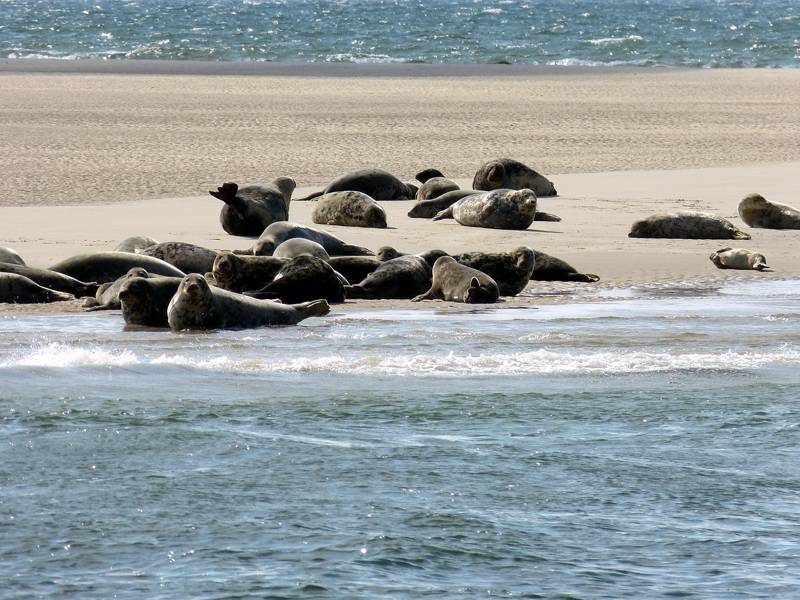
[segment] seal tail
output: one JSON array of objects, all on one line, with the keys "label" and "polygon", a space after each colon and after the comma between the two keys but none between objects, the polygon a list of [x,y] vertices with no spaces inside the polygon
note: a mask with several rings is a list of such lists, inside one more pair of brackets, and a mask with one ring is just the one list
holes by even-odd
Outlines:
[{"label": "seal tail", "polygon": [[229,205],[239,204],[241,200],[237,198],[238,186],[236,183],[228,182],[217,188],[217,191],[209,190],[209,194]]},{"label": "seal tail", "polygon": [[375,256],[374,252],[364,247],[356,246],[354,245],[344,244],[339,248],[337,249],[336,256]]},{"label": "seal tail", "polygon": [[448,207],[448,208],[441,211],[435,214],[432,218],[433,221],[441,220],[446,219],[453,218],[453,211],[452,207]]},{"label": "seal tail", "polygon": [[324,194],[324,190],[316,192],[302,198],[298,198],[292,200],[296,201],[307,201],[315,199],[323,195]]},{"label": "seal tail", "polygon": [[327,315],[330,311],[330,306],[326,300],[322,299],[320,299],[293,305],[294,308],[301,314],[303,319],[304,318]]}]

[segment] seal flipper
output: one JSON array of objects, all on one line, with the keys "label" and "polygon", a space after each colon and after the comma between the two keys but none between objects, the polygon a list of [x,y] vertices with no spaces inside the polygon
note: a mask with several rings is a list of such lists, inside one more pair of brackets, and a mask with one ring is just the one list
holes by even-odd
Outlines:
[{"label": "seal flipper", "polygon": [[566,276],[569,278],[564,280],[568,281],[579,282],[591,283],[599,281],[599,276],[594,274],[576,273],[572,273]]},{"label": "seal flipper", "polygon": [[291,305],[294,309],[302,315],[302,319],[315,316],[322,316],[328,314],[330,311],[330,307],[327,301],[323,299],[319,299],[299,304]]},{"label": "seal flipper", "polygon": [[373,294],[372,294],[366,289],[361,286],[361,283],[356,285],[352,285],[344,286],[345,294],[346,299],[375,299]]},{"label": "seal flipper", "polygon": [[237,197],[238,185],[232,182],[226,182],[215,191],[209,190],[209,194],[230,206],[239,206],[243,204],[242,198]]},{"label": "seal flipper", "polygon": [[537,211],[534,218],[534,221],[543,221],[556,222],[560,222],[562,219],[556,215],[544,212]]},{"label": "seal flipper", "polygon": [[301,198],[294,199],[294,201],[307,201],[315,199],[325,194],[324,190],[317,192],[315,192],[305,197]]},{"label": "seal flipper", "polygon": [[432,219],[434,221],[453,218],[453,205],[443,210],[434,215]]},{"label": "seal flipper", "polygon": [[412,302],[419,302],[425,300],[435,300],[440,298],[434,293],[434,288],[432,287],[426,293],[419,295],[411,299]]}]

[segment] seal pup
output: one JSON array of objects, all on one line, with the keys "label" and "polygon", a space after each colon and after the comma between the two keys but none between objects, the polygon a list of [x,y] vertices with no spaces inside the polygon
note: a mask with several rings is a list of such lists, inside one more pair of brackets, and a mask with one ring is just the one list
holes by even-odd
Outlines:
[{"label": "seal pup", "polygon": [[23,276],[44,287],[57,291],[67,293],[76,297],[93,296],[97,293],[98,288],[98,284],[94,282],[88,283],[75,278],[53,270],[8,263],[0,263],[0,272],[5,273],[13,273]]},{"label": "seal pup", "polygon": [[432,282],[431,287],[427,292],[412,299],[414,301],[441,299],[446,301],[470,303],[492,303],[497,302],[499,295],[498,285],[491,277],[476,269],[458,263],[453,257],[444,256],[437,259],[432,270]]},{"label": "seal pup", "polygon": [[302,238],[292,238],[281,243],[275,250],[272,256],[280,258],[292,259],[298,256],[305,255],[314,256],[322,260],[327,261],[330,257],[324,247],[317,242]]},{"label": "seal pup", "polygon": [[528,228],[534,220],[537,206],[537,198],[535,193],[529,189],[516,190],[506,189],[498,189],[488,192],[483,192],[465,197],[446,209],[438,213],[433,217],[434,221],[450,218],[454,218],[459,224],[467,226],[501,229],[523,230]]},{"label": "seal pup", "polygon": [[50,289],[42,286],[36,283],[27,277],[16,273],[2,272],[0,275],[0,303],[28,304],[33,303],[47,303],[51,302],[73,300],[74,296],[70,294]]},{"label": "seal pup", "polygon": [[556,189],[551,181],[526,165],[514,159],[502,158],[485,163],[479,168],[474,177],[472,187],[476,190],[515,189],[532,189],[538,197],[553,196],[557,195]]},{"label": "seal pup", "polygon": [[361,192],[355,191],[340,191],[325,194],[320,197],[312,213],[312,221],[317,224],[375,228],[387,228],[386,214],[383,208],[371,197]]},{"label": "seal pup", "polygon": [[244,329],[276,325],[293,325],[308,317],[325,315],[331,310],[326,300],[319,300],[293,305],[286,305],[268,300],[260,300],[209,286],[208,282],[200,275],[192,274],[183,278],[167,309],[168,322],[171,329],[176,330]]},{"label": "seal pup", "polygon": [[301,255],[291,260],[282,267],[271,283],[256,291],[244,292],[248,296],[261,299],[278,299],[286,303],[293,304],[323,298],[330,303],[341,303],[345,301],[344,286],[348,283],[326,262],[316,257],[308,255]]},{"label": "seal pup", "polygon": [[430,288],[432,275],[431,267],[426,259],[415,255],[405,255],[385,261],[373,272],[358,284],[344,287],[347,299],[410,299],[424,292]]},{"label": "seal pup", "polygon": [[113,249],[114,251],[135,253],[148,247],[160,243],[156,240],[147,236],[133,236],[127,238],[122,241]]},{"label": "seal pup", "polygon": [[103,310],[115,310],[121,308],[119,297],[119,292],[123,283],[129,279],[135,277],[148,278],[149,276],[146,270],[139,267],[134,267],[127,273],[112,283],[104,283],[98,289],[95,298],[84,298],[83,305],[87,310],[87,312]]},{"label": "seal pup", "polygon": [[493,253],[473,252],[452,255],[457,262],[486,274],[495,281],[501,296],[515,296],[525,289],[531,279],[534,270],[535,260],[534,250],[521,245],[510,252]]},{"label": "seal pup", "polygon": [[361,192],[376,200],[400,200],[413,199],[417,188],[412,189],[396,177],[381,169],[368,168],[355,171],[345,174],[332,181],[321,191],[313,193],[299,200],[310,200],[329,193],[341,191],[356,191]]},{"label": "seal pup", "polygon": [[229,252],[220,252],[215,260],[212,271],[213,277],[218,287],[234,292],[240,293],[246,290],[258,290],[271,282],[283,266],[288,263],[290,259],[271,256],[255,256],[239,255]]},{"label": "seal pup", "polygon": [[139,251],[140,254],[160,259],[172,265],[184,273],[205,273],[211,271],[217,253],[213,250],[185,242],[164,242],[149,246]]},{"label": "seal pup", "polygon": [[335,257],[330,257],[327,262],[339,273],[347,279],[348,284],[356,284],[360,282],[371,273],[375,271],[380,266],[381,262],[378,258],[369,256],[339,256]]},{"label": "seal pup", "polygon": [[284,241],[295,238],[302,238],[316,242],[322,246],[330,256],[339,255],[352,255],[369,256],[375,254],[371,251],[362,247],[350,245],[333,235],[314,228],[304,226],[299,224],[284,221],[274,223],[267,227],[260,236],[252,248],[252,255],[272,255],[275,249]]},{"label": "seal pup", "polygon": [[64,260],[50,267],[52,270],[86,281],[94,281],[100,283],[112,282],[127,273],[131,268],[138,267],[143,268],[153,275],[183,277],[185,273],[161,259],[140,254],[114,251],[107,251],[77,255]]},{"label": "seal pup", "polygon": [[741,200],[738,206],[738,213],[742,220],[749,226],[755,228],[780,229],[800,229],[800,210],[788,205],[768,201],[762,196],[758,194],[751,194]]},{"label": "seal pup", "polygon": [[160,276],[158,277],[132,277],[123,281],[118,293],[122,314],[126,324],[153,327],[165,328],[169,326],[167,320],[167,308],[172,298],[175,294],[182,280],[181,278]]},{"label": "seal pup", "polygon": [[745,240],[750,239],[750,235],[738,229],[731,223],[725,219],[706,213],[687,211],[677,213],[657,214],[634,223],[628,236],[634,238],[702,239],[738,239]]},{"label": "seal pup", "polygon": [[225,183],[215,191],[211,190],[209,194],[225,203],[220,212],[220,222],[224,230],[231,235],[244,236],[257,236],[271,223],[288,219],[291,196],[296,186],[295,181],[288,177],[279,177],[265,185],[253,185],[239,188],[237,184],[232,182]]},{"label": "seal pup", "polygon": [[718,250],[710,254],[709,258],[716,267],[720,269],[754,270],[763,271],[768,269],[764,255],[741,248],[733,248],[727,247]]},{"label": "seal pup", "polygon": [[10,248],[6,247],[0,247],[0,263],[4,263],[13,264],[24,266],[26,265],[25,261],[22,258],[17,252]]},{"label": "seal pup", "polygon": [[564,260],[534,249],[534,267],[531,279],[538,281],[559,281],[593,283],[600,279],[598,275],[592,274],[580,273],[572,266]]}]

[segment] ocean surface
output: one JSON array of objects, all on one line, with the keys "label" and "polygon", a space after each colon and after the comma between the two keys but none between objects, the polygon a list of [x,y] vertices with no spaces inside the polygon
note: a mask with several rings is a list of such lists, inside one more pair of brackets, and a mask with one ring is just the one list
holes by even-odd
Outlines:
[{"label": "ocean surface", "polygon": [[0,57],[29,58],[187,59],[221,61],[491,63],[503,62],[542,65],[622,65],[702,67],[800,67],[800,4],[795,0],[535,0],[523,1],[501,0],[61,0],[0,0]]},{"label": "ocean surface", "polygon": [[608,598],[800,598],[800,280],[762,282],[648,287],[575,293],[561,303],[529,308],[427,309],[336,314],[293,327],[199,334],[125,330],[119,314],[0,315],[0,566],[2,598],[417,598],[421,597]]}]

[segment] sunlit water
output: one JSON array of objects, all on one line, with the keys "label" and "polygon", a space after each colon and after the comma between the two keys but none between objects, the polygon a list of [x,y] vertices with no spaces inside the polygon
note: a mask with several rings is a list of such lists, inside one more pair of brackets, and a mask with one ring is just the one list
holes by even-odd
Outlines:
[{"label": "sunlit water", "polygon": [[472,597],[647,598],[792,598],[800,595],[800,399],[800,281],[773,281],[721,287],[644,288],[584,294],[580,302],[539,307],[349,313],[308,320],[299,327],[199,334],[125,330],[118,314],[0,317],[0,597],[205,597],[361,598]]}]

